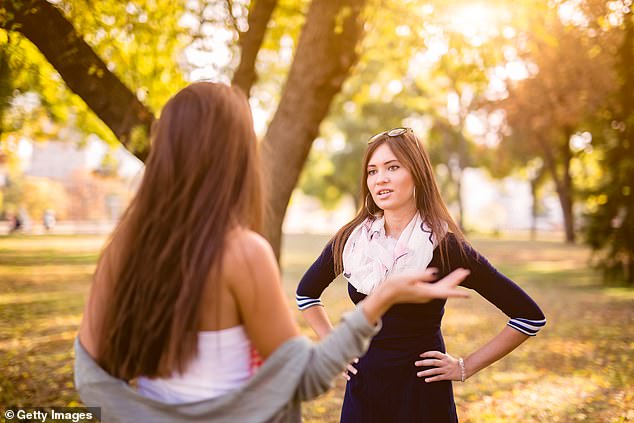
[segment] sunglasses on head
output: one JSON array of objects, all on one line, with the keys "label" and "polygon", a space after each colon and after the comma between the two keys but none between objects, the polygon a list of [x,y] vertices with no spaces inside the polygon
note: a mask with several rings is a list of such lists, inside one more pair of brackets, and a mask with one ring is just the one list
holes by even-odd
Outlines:
[{"label": "sunglasses on head", "polygon": [[400,136],[404,134],[409,131],[413,131],[412,130],[411,128],[401,127],[397,127],[377,134],[373,136],[369,139],[367,143],[368,145],[385,136],[390,137],[395,137]]}]

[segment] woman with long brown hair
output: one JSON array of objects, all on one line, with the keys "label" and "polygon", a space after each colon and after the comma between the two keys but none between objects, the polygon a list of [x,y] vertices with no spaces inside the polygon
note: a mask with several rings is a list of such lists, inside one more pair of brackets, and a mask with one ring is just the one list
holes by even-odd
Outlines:
[{"label": "woman with long brown hair", "polygon": [[436,300],[423,304],[401,304],[393,307],[383,316],[383,328],[373,339],[366,354],[348,367],[346,374],[347,383],[341,419],[345,423],[427,422],[440,423],[457,421],[451,381],[462,381],[506,355],[539,330],[545,323],[544,315],[536,304],[523,290],[497,271],[467,243],[442,200],[428,155],[411,128],[396,128],[376,135],[369,140],[362,167],[361,200],[363,205],[353,219],[339,230],[301,280],[297,292],[297,303],[308,322],[320,337],[328,336],[332,327],[319,298],[326,287],[341,273],[347,281],[349,296],[355,304],[382,287],[387,279],[407,271],[438,268],[440,277],[459,267],[472,271],[461,285],[476,291],[511,317],[507,326],[491,341],[464,359],[454,357],[446,353],[441,329],[445,300]]},{"label": "woman with long brown hair", "polygon": [[[76,344],[75,383],[84,403],[101,407],[103,421],[299,421],[299,402],[327,390],[332,377],[344,368],[347,361],[364,350],[379,318],[392,304],[403,301],[428,302],[431,298],[465,296],[456,286],[469,272],[461,270],[433,285],[431,272],[422,271],[393,278],[344,320],[325,341],[314,347],[301,338],[285,302],[275,258],[268,243],[256,232],[260,227],[262,209],[257,145],[247,99],[237,90],[221,84],[195,83],[185,88],[168,101],[153,129],[152,144],[141,186],[99,258]],[[265,361],[259,370],[255,352]]]}]

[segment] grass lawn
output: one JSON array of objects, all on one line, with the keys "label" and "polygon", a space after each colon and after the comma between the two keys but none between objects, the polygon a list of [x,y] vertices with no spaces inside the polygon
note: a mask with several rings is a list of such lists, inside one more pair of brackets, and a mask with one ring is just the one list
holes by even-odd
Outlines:
[{"label": "grass lawn", "polygon": [[[530,339],[510,356],[476,375],[464,384],[456,383],[454,389],[461,422],[634,422],[634,290],[601,287],[597,278],[587,267],[587,249],[549,241],[496,240],[474,238],[472,243],[495,265],[528,291],[542,307],[548,318],[548,326],[534,339]],[[96,236],[39,236],[35,237],[0,237],[0,406],[62,406],[79,404],[72,382],[72,345],[99,250],[105,238]],[[508,319],[476,294],[467,300],[450,300],[443,325],[448,351],[455,355],[467,355],[502,329]],[[326,237],[311,235],[292,235],[285,238],[283,261],[284,288],[291,302],[296,282],[327,241]],[[337,422],[344,384],[341,377],[331,392],[304,405],[305,422]],[[336,321],[344,310],[351,308],[343,281],[338,278],[324,294],[323,300],[332,319]],[[306,334],[311,335],[298,312],[293,310]]]}]

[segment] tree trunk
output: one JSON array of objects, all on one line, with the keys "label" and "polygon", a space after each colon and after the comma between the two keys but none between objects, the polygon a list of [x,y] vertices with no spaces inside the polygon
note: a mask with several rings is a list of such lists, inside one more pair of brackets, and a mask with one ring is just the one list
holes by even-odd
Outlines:
[{"label": "tree trunk", "polygon": [[[625,151],[621,160],[625,161],[629,160],[629,166],[623,166],[627,173],[621,177],[624,186],[632,187],[631,182],[634,178],[634,166],[632,162],[634,155],[634,101],[632,94],[634,87],[634,75],[631,71],[634,67],[634,14],[631,7],[624,15],[624,35],[622,44],[619,51],[621,73],[623,82],[620,92],[621,114],[623,122],[630,120],[621,142]],[[625,224],[630,229],[621,234],[619,244],[612,251],[621,251],[624,256],[625,268],[625,280],[630,287],[634,287],[634,232],[632,223],[634,212],[634,193],[630,192],[629,199],[622,202],[626,217]]]},{"label": "tree trunk", "polygon": [[447,166],[450,182],[453,186],[456,192],[455,200],[458,207],[458,214],[456,218],[456,223],[463,233],[465,233],[464,220],[464,208],[463,199],[461,194],[462,186],[462,177],[464,169],[463,167],[461,155],[459,154],[450,154]]},{"label": "tree trunk", "polygon": [[329,0],[312,0],[286,83],[282,92],[280,103],[262,143],[262,155],[266,194],[267,214],[265,234],[279,259],[281,244],[282,224],[290,198],[313,142],[319,131],[319,125],[327,113],[334,96],[340,91],[343,83],[358,58],[357,45],[362,36],[363,21],[361,15],[366,0],[344,0],[336,2]]},{"label": "tree trunk", "polygon": [[[10,107],[10,101],[14,88],[12,82],[13,78],[10,72],[11,71],[9,63],[10,47],[11,40],[7,35],[7,43],[0,46],[0,140],[3,133],[4,127],[3,127],[5,111]],[[0,163],[2,163],[2,153],[0,153]]]},{"label": "tree trunk", "polygon": [[128,88],[111,72],[100,58],[75,30],[71,23],[66,19],[60,10],[46,0],[10,0],[3,3],[4,13],[0,21],[1,28],[20,32],[34,44],[59,73],[69,88],[83,99],[94,112],[112,131],[125,147],[143,161],[149,152],[149,144],[146,139],[155,115],[138,100],[134,93]]},{"label": "tree trunk", "polygon": [[565,243],[574,244],[575,240],[573,206],[572,193],[572,180],[569,171],[571,156],[569,148],[567,144],[569,137],[566,140],[566,146],[562,148],[563,156],[561,162],[563,169],[563,174],[561,177],[559,174],[553,152],[545,141],[538,140],[544,152],[544,161],[554,181],[560,204],[564,221],[565,239]]},{"label": "tree trunk", "polygon": [[568,144],[569,136],[566,136],[566,145],[562,147],[563,158],[562,163],[562,172],[561,187],[557,189],[564,214],[564,219],[566,242],[572,244],[575,242],[574,216],[573,213],[573,184],[570,172],[571,153]]},{"label": "tree trunk", "polygon": [[455,182],[457,191],[457,195],[458,213],[459,213],[458,220],[458,224],[462,232],[466,234],[466,229],[464,225],[464,208],[463,199],[461,191],[462,187],[462,181],[463,169],[459,168],[456,178]]},{"label": "tree trunk", "polygon": [[[9,61],[8,45],[0,46],[0,140],[3,134],[4,126],[3,128],[5,110],[9,108],[10,104],[9,101],[13,91],[12,80],[10,72]],[[0,165],[3,161],[3,154],[0,152]]]},{"label": "tree trunk", "polygon": [[255,64],[257,55],[261,47],[272,13],[278,2],[277,0],[256,0],[249,12],[248,21],[249,27],[247,31],[239,33],[239,38],[238,42],[241,48],[241,56],[239,65],[233,76],[232,84],[241,88],[245,94],[249,97],[251,87],[255,83],[257,76],[255,69]]},{"label": "tree trunk", "polygon": [[[363,31],[362,10],[368,0],[312,0],[286,83],[282,92],[280,103],[262,143],[262,154],[267,205],[266,235],[279,257],[282,223],[289,200],[314,139],[335,95],[340,91],[343,83],[358,58],[357,46]],[[0,28],[19,31],[38,47],[47,59],[60,74],[69,88],[83,99],[93,111],[113,132],[126,148],[142,160],[147,156],[149,145],[146,135],[155,117],[112,72],[75,30],[72,25],[57,8],[45,0],[3,1],[3,13],[0,18]],[[269,15],[275,6],[274,0],[261,0],[255,4],[249,21],[254,33],[243,38],[245,64],[234,78],[236,84],[247,92],[255,79],[254,66],[257,46],[261,44],[266,23],[257,20]],[[142,128],[141,136],[137,136],[136,128]]]},{"label": "tree trunk", "polygon": [[458,163],[458,172],[456,180],[458,206],[459,210],[459,219],[458,223],[460,228],[463,233],[467,233],[464,222],[464,203],[462,193],[462,186],[464,171],[466,169],[468,161],[467,146],[467,140],[464,138],[463,133],[465,124],[464,124],[466,117],[461,117],[461,122],[459,136],[459,146],[458,150],[459,154]]},{"label": "tree trunk", "polygon": [[537,178],[535,178],[530,180],[531,193],[532,201],[531,210],[531,214],[530,237],[531,241],[535,241],[537,233],[537,220],[539,199],[538,194],[538,182]]}]

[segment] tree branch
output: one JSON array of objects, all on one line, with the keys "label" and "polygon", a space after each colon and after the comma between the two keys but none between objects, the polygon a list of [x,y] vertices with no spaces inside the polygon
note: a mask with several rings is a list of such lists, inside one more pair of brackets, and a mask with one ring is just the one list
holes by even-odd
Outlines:
[{"label": "tree branch", "polygon": [[255,82],[257,78],[255,70],[255,64],[257,56],[263,42],[267,27],[273,11],[277,5],[278,0],[256,0],[253,6],[249,12],[248,21],[248,30],[245,32],[238,32],[239,36],[238,42],[241,48],[241,53],[240,64],[235,72],[231,83],[241,88],[248,98],[252,86]]},{"label": "tree branch", "polygon": [[237,22],[237,21],[233,13],[233,1],[231,0],[226,0],[227,7],[229,15],[230,20],[235,31],[239,34],[241,34],[241,30],[240,32]]},{"label": "tree branch", "polygon": [[6,30],[20,32],[36,46],[59,73],[69,88],[83,99],[91,110],[106,124],[125,147],[141,160],[145,160],[149,151],[148,134],[154,118],[153,114],[119,78],[108,69],[106,65],[76,31],[59,9],[45,0],[10,0],[4,3],[4,15],[0,15],[0,27]]}]

